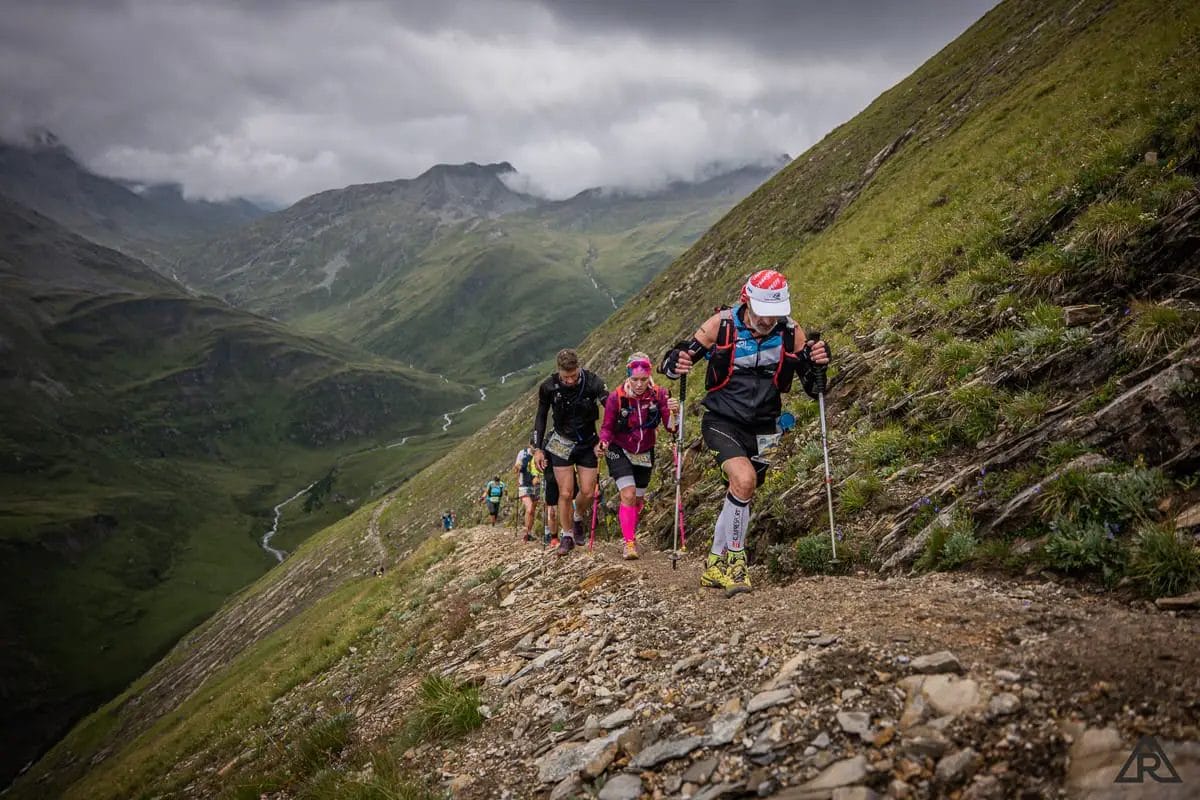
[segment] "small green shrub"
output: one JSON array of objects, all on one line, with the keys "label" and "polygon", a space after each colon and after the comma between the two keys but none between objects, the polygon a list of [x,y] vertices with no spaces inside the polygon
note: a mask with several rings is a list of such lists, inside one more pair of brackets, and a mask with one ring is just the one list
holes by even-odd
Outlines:
[{"label": "small green shrub", "polygon": [[972,531],[955,531],[947,538],[939,556],[939,568],[946,570],[951,570],[971,560],[978,545],[978,540]]},{"label": "small green shrub", "polygon": [[983,476],[977,485],[982,496],[996,499],[1002,502],[1008,501],[1027,488],[1035,484],[1044,476],[1045,470],[1042,465],[1034,463],[1016,469],[992,471]]},{"label": "small green shrub", "polygon": [[297,796],[301,800],[438,800],[442,795],[433,791],[419,779],[406,772],[400,765],[396,757],[386,750],[379,750],[371,754],[369,777],[361,780],[350,777],[343,772],[331,770],[321,772],[311,780]]},{"label": "small green shrub", "polygon": [[1051,532],[1044,547],[1044,554],[1050,567],[1067,573],[1100,575],[1106,585],[1112,585],[1124,574],[1126,562],[1126,550],[1117,539],[1111,523],[1102,523],[1097,520],[1090,520],[1080,523],[1060,516],[1050,523]]},{"label": "small green shrub", "polygon": [[982,568],[990,568],[1011,571],[1021,571],[1030,561],[1030,556],[1017,551],[1012,540],[1000,536],[983,540],[975,547],[972,558],[972,563]]},{"label": "small green shrub", "polygon": [[970,560],[978,543],[975,533],[975,522],[968,511],[955,512],[947,522],[935,522],[925,543],[925,548],[915,567],[923,571],[952,569]]},{"label": "small green shrub", "polygon": [[866,508],[881,489],[881,480],[873,473],[868,473],[864,475],[855,475],[848,479],[842,486],[839,493],[839,507],[844,513],[854,514]]},{"label": "small green shrub", "polygon": [[1150,597],[1176,596],[1200,587],[1200,551],[1188,537],[1179,536],[1171,522],[1161,524],[1145,524],[1139,528],[1135,541],[1130,567],[1130,574],[1145,594]]},{"label": "small green shrub", "polygon": [[797,469],[801,472],[809,472],[819,465],[823,465],[824,458],[822,446],[819,442],[813,441],[808,441],[793,460],[797,463]]},{"label": "small green shrub", "polygon": [[479,688],[466,684],[460,685],[445,677],[430,673],[422,682],[418,690],[418,704],[405,723],[404,742],[409,745],[430,741],[453,738],[480,727],[483,723],[483,717],[479,710],[480,701]]},{"label": "small green shrub", "polygon": [[[833,570],[833,565],[829,563],[833,558],[833,542],[829,542],[829,535],[812,534],[808,536],[800,536],[793,549],[796,554],[796,564],[799,570],[810,575],[826,575]],[[838,553],[839,561],[845,561],[846,553]]]},{"label": "small green shrub", "polygon": [[852,446],[855,458],[861,463],[869,467],[876,467],[894,463],[903,458],[908,448],[908,437],[904,429],[897,425],[892,425],[871,431],[857,439]]},{"label": "small green shrub", "polygon": [[1040,302],[1024,310],[1022,317],[1024,322],[1030,328],[1065,329],[1065,319],[1062,307],[1044,302]]}]

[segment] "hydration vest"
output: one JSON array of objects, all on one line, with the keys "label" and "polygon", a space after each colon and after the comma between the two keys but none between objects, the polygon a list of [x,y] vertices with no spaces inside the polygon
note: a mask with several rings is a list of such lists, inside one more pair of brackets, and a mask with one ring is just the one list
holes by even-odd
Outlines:
[{"label": "hydration vest", "polygon": [[757,338],[749,328],[742,323],[739,315],[742,305],[720,309],[721,317],[716,341],[710,350],[704,388],[709,392],[719,391],[729,383],[736,369],[773,369],[772,384],[781,392],[790,391],[796,368],[785,355],[797,356],[795,336],[797,327],[788,319],[781,321],[762,339]]},{"label": "hydration vest", "polygon": [[665,394],[665,390],[657,386],[651,386],[651,392],[642,396],[652,400],[643,412],[643,420],[636,426],[632,420],[635,405],[640,401],[633,398],[626,394],[623,381],[616,389],[620,405],[619,415],[614,425],[615,431],[625,433],[635,429],[648,430],[655,429],[662,421],[658,404]]}]

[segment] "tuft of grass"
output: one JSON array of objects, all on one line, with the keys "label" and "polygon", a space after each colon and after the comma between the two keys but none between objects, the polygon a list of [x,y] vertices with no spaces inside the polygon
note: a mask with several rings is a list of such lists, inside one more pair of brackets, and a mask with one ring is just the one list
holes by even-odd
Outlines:
[{"label": "tuft of grass", "polygon": [[1032,428],[1041,420],[1050,405],[1048,398],[1041,393],[1030,391],[1023,391],[1004,402],[1000,409],[1000,414],[1007,425],[1013,430],[1019,432]]},{"label": "tuft of grass", "polygon": [[1075,468],[1065,470],[1043,487],[1039,507],[1044,519],[1061,518],[1104,521],[1122,523],[1132,519],[1147,520],[1155,513],[1156,503],[1169,489],[1161,470],[1135,466],[1119,472],[1094,473]]},{"label": "tuft of grass", "polygon": [[926,541],[924,550],[916,565],[917,569],[924,571],[943,570],[953,569],[965,563],[971,559],[978,545],[975,522],[969,512],[961,511],[950,516],[949,520],[935,523]]},{"label": "tuft of grass", "polygon": [[1123,334],[1124,343],[1135,354],[1146,359],[1163,355],[1182,344],[1200,328],[1200,313],[1180,309],[1152,302],[1134,301],[1130,308],[1131,321]]},{"label": "tuft of grass", "polygon": [[849,478],[843,485],[839,493],[839,509],[848,514],[854,514],[866,509],[881,489],[881,482],[878,476],[870,471],[864,475],[855,475]]},{"label": "tuft of grass", "polygon": [[944,383],[951,380],[960,381],[969,376],[983,360],[983,349],[975,343],[955,338],[949,340],[939,349],[934,352],[928,368],[929,373],[934,380]]},{"label": "tuft of grass", "polygon": [[430,674],[422,682],[418,690],[418,705],[406,721],[403,740],[409,746],[424,742],[449,739],[462,735],[481,726],[484,719],[479,709],[480,696],[478,687],[467,684],[459,684],[443,676]]},{"label": "tuft of grass", "polygon": [[957,388],[950,391],[947,404],[950,413],[948,432],[951,437],[973,445],[995,432],[1001,403],[1001,395],[992,387],[981,383]]},{"label": "tuft of grass", "polygon": [[396,758],[390,751],[381,749],[372,753],[369,762],[369,770],[365,771],[367,777],[352,777],[341,771],[326,770],[313,777],[297,795],[300,800],[439,800],[443,795],[430,789],[428,785],[402,768]]},{"label": "tuft of grass", "polygon": [[313,775],[324,769],[339,755],[349,742],[355,721],[354,715],[348,712],[341,712],[331,717],[318,721],[306,729],[295,744],[291,760],[293,774]]},{"label": "tuft of grass", "polygon": [[909,445],[909,436],[900,425],[890,425],[883,428],[873,430],[855,440],[852,447],[854,458],[867,467],[877,467],[896,463],[905,456]]},{"label": "tuft of grass", "polygon": [[1079,456],[1091,451],[1087,446],[1075,440],[1065,439],[1049,443],[1038,455],[1039,460],[1049,468],[1053,469],[1074,459]]},{"label": "tuft of grass", "polygon": [[1103,262],[1113,262],[1118,255],[1145,226],[1152,216],[1145,214],[1137,204],[1122,199],[1091,205],[1075,222],[1073,240],[1077,246],[1090,250]]},{"label": "tuft of grass", "polygon": [[1138,530],[1134,544],[1129,573],[1145,595],[1153,598],[1179,595],[1200,587],[1200,551],[1188,537],[1179,536],[1171,522],[1157,524],[1144,524]]},{"label": "tuft of grass", "polygon": [[1031,250],[1020,264],[1023,291],[1031,295],[1051,297],[1060,294],[1064,289],[1075,271],[1075,259],[1061,248],[1048,242]]}]

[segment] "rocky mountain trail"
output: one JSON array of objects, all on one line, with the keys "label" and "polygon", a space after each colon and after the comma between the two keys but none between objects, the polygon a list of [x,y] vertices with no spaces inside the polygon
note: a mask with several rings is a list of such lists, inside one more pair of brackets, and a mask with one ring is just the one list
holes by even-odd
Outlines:
[{"label": "rocky mountain trail", "polygon": [[941,573],[912,578],[857,576],[808,578],[784,585],[765,583],[762,569],[754,566],[755,592],[730,599],[697,586],[700,554],[688,555],[673,572],[666,553],[652,552],[636,562],[621,561],[614,541],[558,559],[537,545],[521,545],[508,529],[483,527],[452,532],[458,549],[427,573],[449,575],[440,597],[469,597],[477,611],[460,637],[436,642],[417,666],[384,690],[363,684],[349,690],[363,737],[385,736],[401,722],[417,681],[409,676],[427,671],[481,687],[487,721],[462,740],[415,745],[403,755],[407,767],[447,786],[457,798],[511,797],[698,798],[769,796],[784,798],[960,796],[966,798],[1043,796],[1065,790],[1072,796],[1103,797],[1141,734],[1154,735],[1186,782],[1200,779],[1200,736],[1195,699],[1200,688],[1200,654],[1195,647],[1200,617],[1043,582]]}]

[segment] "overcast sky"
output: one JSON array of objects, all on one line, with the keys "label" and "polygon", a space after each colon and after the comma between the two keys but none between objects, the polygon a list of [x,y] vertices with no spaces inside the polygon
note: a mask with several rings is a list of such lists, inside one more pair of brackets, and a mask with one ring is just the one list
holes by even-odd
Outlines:
[{"label": "overcast sky", "polygon": [[104,174],[182,182],[188,194],[216,198],[240,194],[282,202],[348,184],[415,176],[435,163],[510,161],[533,191],[558,198],[595,185],[640,187],[691,176],[711,162],[745,163],[786,152],[796,156],[960,34],[993,4],[992,0],[794,0],[596,0],[590,3],[543,0],[410,0],[406,2],[158,0],[0,0],[0,133],[10,138],[37,124],[53,130],[88,166]]}]

